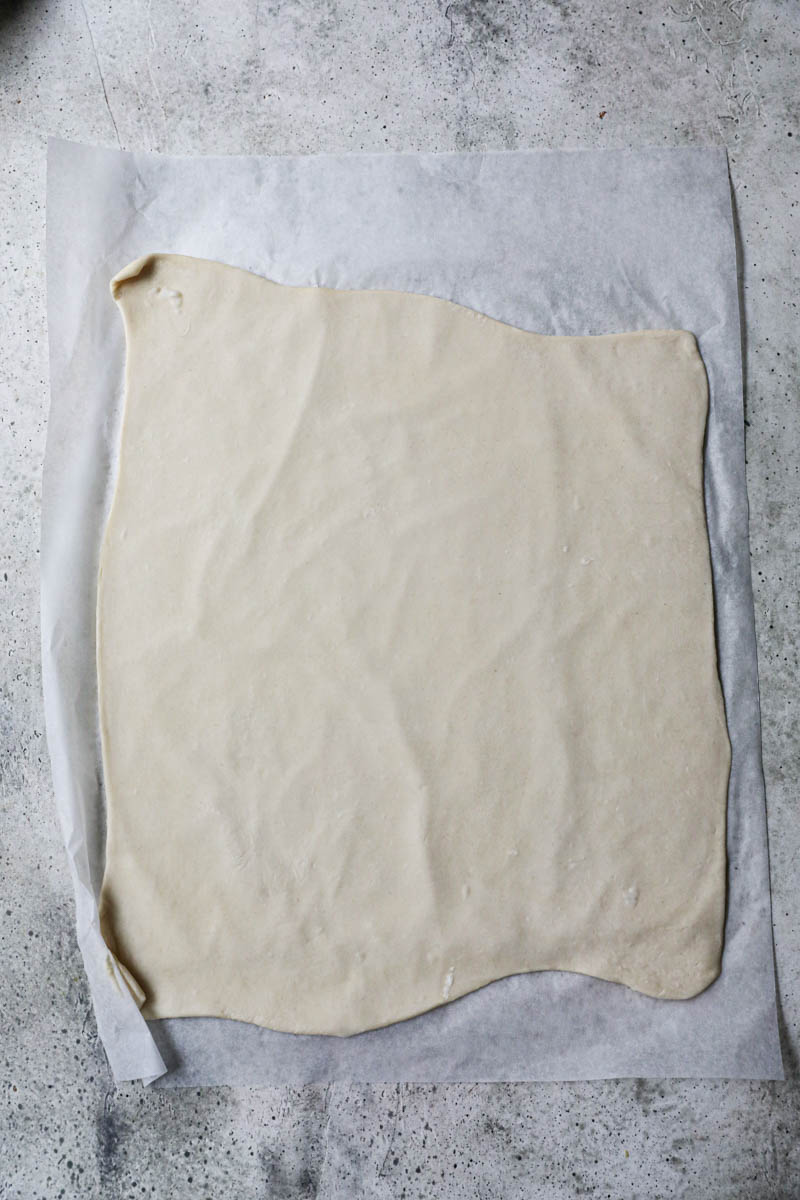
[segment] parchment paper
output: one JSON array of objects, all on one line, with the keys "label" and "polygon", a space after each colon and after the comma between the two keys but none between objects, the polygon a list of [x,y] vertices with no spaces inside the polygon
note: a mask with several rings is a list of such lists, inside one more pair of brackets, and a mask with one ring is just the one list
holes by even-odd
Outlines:
[{"label": "parchment paper", "polygon": [[[48,308],[52,394],[44,477],[42,525],[42,636],[46,720],[56,797],[76,890],[77,928],[102,1038],[116,1080],[141,1078],[171,1085],[287,1083],[336,1080],[397,1081],[583,1079],[622,1076],[783,1078],[776,1015],[754,623],[748,552],[739,314],[734,236],[725,151],[717,148],[434,155],[184,159],[106,151],[52,140],[48,158],[47,233]],[[94,645],[95,584],[99,541],[113,483],[124,361],[123,327],[107,286],[112,275],[136,256],[156,249],[217,259],[289,284],[390,288],[437,295],[541,334],[593,334],[648,328],[684,328],[696,333],[709,377],[711,398],[706,454],[706,500],[712,551],[720,661],[733,754],[728,821],[729,893],[723,974],[703,995],[689,1001],[658,1001],[606,982],[555,972],[512,977],[407,1022],[347,1039],[287,1035],[217,1018],[143,1021],[99,933],[96,902],[103,860],[103,798],[98,750]]]}]

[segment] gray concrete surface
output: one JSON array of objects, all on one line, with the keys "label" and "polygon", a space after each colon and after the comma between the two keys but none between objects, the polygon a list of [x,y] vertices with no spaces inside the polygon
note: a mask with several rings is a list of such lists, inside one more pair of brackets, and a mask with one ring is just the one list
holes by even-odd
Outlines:
[{"label": "gray concrete surface", "polygon": [[[0,1015],[5,1103],[0,1134],[0,1197],[217,1198],[350,1197],[632,1197],[800,1198],[800,962],[797,690],[800,437],[798,382],[798,222],[800,190],[800,10],[794,0],[631,0],[224,0],[5,0],[0,10],[0,380],[0,577],[2,874]],[[587,1084],[367,1087],[149,1092],[136,1085],[113,1089],[98,1039],[74,937],[70,888],[54,814],[43,730],[38,641],[38,512],[48,397],[44,287],[45,136],[180,153],[685,145],[724,141],[729,150],[742,234],[747,328],[747,442],[777,956],[787,1083],[621,1081]]]}]

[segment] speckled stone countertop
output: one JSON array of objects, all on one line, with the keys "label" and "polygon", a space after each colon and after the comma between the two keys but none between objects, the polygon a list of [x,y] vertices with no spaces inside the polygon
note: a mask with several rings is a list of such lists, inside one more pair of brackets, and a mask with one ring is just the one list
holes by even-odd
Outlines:
[{"label": "speckled stone countertop", "polygon": [[[0,1128],[0,1196],[34,1200],[39,1197],[301,1198],[400,1197],[562,1198],[576,1197],[800,1198],[800,965],[797,689],[800,496],[797,245],[800,193],[799,22],[794,4],[760,0],[686,0],[639,7],[616,0],[467,0],[373,4],[363,0],[83,0],[7,0],[0,12],[0,210],[3,215],[0,482],[0,643],[4,651],[0,703],[3,899],[0,1025],[6,1106]],[[177,153],[256,153],[721,144],[728,148],[743,242],[748,469],[781,1027],[787,1083],[626,1081],[574,1084],[391,1086],[147,1091],[137,1084],[114,1089],[99,1045],[74,934],[71,888],[53,806],[43,727],[38,640],[38,510],[48,402],[44,270],[45,141],[49,134],[109,145]]]}]

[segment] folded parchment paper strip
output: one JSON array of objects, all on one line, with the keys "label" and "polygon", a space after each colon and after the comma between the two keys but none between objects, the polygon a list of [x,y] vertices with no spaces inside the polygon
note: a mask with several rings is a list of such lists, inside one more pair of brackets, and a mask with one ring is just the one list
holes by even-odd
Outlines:
[{"label": "folded parchment paper strip", "polygon": [[[292,1083],[310,1080],[465,1080],[591,1078],[636,1075],[782,1078],[777,1030],[743,446],[740,331],[734,240],[726,159],[722,149],[296,158],[173,159],[50,143],[47,257],[52,399],[45,469],[42,527],[43,665],[48,735],[57,798],[78,896],[78,930],[103,1040],[116,1078],[155,1078],[166,1064],[165,1084]],[[130,260],[155,248],[218,259],[287,283],[390,288],[438,295],[540,333],[587,334],[650,328],[685,328],[697,334],[712,393],[706,452],[706,496],[714,573],[720,660],[733,753],[729,807],[729,904],[722,976],[708,991],[691,1001],[660,1002],[599,980],[556,972],[513,977],[413,1020],[351,1038],[295,1037],[236,1022],[199,1018],[145,1023],[98,931],[96,900],[103,854],[102,796],[97,753],[93,610],[97,554],[113,474],[124,355],[121,323],[108,293],[108,279]]]}]

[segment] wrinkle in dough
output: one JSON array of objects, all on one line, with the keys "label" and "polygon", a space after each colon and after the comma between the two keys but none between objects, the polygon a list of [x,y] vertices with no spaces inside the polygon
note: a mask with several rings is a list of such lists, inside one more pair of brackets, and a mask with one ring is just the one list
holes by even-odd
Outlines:
[{"label": "wrinkle in dough", "polygon": [[529,334],[446,301],[400,293],[285,287],[217,263],[153,254],[128,266],[111,284],[127,328],[126,398],[118,481],[102,549],[98,593],[98,667],[109,837],[100,911],[109,946],[145,992],[145,1016],[218,1015],[294,1032],[350,1034],[411,1016],[511,973],[548,968],[582,972],[673,1000],[697,994],[719,974],[725,902],[725,820],[729,749],[716,664],[709,554],[703,507],[702,452],[708,397],[704,368],[691,333],[654,331],[576,338]]}]

